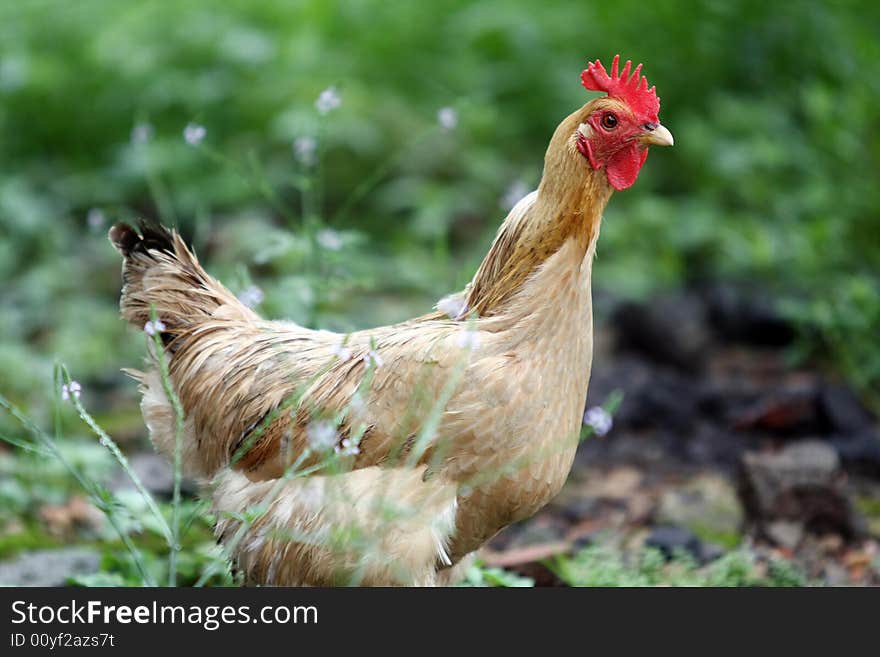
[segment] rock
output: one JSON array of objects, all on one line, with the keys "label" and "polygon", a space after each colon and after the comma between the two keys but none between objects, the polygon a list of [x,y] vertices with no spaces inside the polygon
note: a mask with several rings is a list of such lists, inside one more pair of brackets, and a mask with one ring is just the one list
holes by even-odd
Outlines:
[{"label": "rock", "polygon": [[686,372],[697,372],[701,370],[709,342],[709,336],[703,304],[693,295],[674,295],[652,299],[650,303],[625,302],[619,305],[612,314],[611,320],[616,332],[618,350],[632,352],[658,363],[672,366]]},{"label": "rock", "polygon": [[699,412],[705,416],[726,425],[732,425],[736,419],[755,406],[761,397],[762,391],[757,385],[749,381],[744,376],[740,375],[734,380],[720,380],[706,379],[701,385],[697,404]]},{"label": "rock", "polygon": [[834,561],[830,561],[824,565],[823,571],[824,582],[827,586],[831,587],[846,586],[850,584],[849,574],[845,568]]},{"label": "rock", "polygon": [[832,436],[828,441],[834,448],[845,466],[848,470],[876,478],[880,478],[880,433],[872,432],[863,432],[858,434],[843,436]]},{"label": "rock", "polygon": [[561,511],[562,517],[573,524],[587,518],[598,516],[603,506],[602,500],[595,497],[587,496],[585,497],[578,497],[566,502],[562,507]]},{"label": "rock", "polygon": [[826,384],[821,387],[818,399],[820,412],[827,426],[826,429],[829,433],[841,435],[851,435],[873,433],[876,428],[876,420],[873,416],[861,403],[852,390],[845,386],[834,384]]},{"label": "rock", "polygon": [[777,520],[767,524],[764,529],[766,535],[778,546],[792,550],[796,548],[802,539],[804,534],[804,528],[802,524],[796,521],[784,520]]},{"label": "rock", "polygon": [[763,508],[770,508],[779,490],[805,485],[817,486],[828,486],[833,484],[839,473],[839,460],[835,451],[825,443],[818,441],[804,441],[789,445],[777,452],[746,452],[743,457],[743,462],[754,486],[759,502]]},{"label": "rock", "polygon": [[711,474],[703,474],[692,479],[681,488],[668,490],[662,496],[654,518],[659,524],[680,526],[686,528],[699,536],[716,540],[729,540],[741,531],[744,518],[744,512],[734,486],[724,477]]},{"label": "rock", "polygon": [[723,556],[726,552],[725,548],[714,543],[702,543],[700,557],[699,556],[701,563],[707,563],[715,560]]},{"label": "rock", "polygon": [[875,416],[864,407],[854,393],[847,387],[835,384],[824,384],[821,389],[818,398],[818,410],[824,422],[826,432],[830,434],[828,441],[836,450],[846,468],[857,473],[880,478],[880,433]]},{"label": "rock", "polygon": [[721,468],[732,475],[739,463],[742,454],[753,440],[749,435],[718,426],[708,421],[700,420],[688,436],[683,450],[682,457],[685,461],[702,467],[710,467]]},{"label": "rock", "polygon": [[860,537],[864,532],[864,522],[851,501],[845,475],[841,470],[838,455],[832,447],[822,441],[809,440],[790,444],[778,452],[748,452],[743,455],[740,490],[750,517],[766,534],[770,524],[778,520],[798,522],[807,530],[817,534],[838,533],[848,539]]},{"label": "rock", "polygon": [[585,441],[579,448],[576,455],[576,460],[579,467],[593,465],[597,463],[632,464],[645,468],[661,467],[670,460],[665,440],[652,433],[646,432],[642,434],[616,432],[610,440]]},{"label": "rock", "polygon": [[621,407],[621,412],[629,423],[636,428],[661,427],[674,432],[683,432],[692,429],[696,404],[695,385],[669,377],[657,376],[653,385],[645,385],[635,390],[624,398]]},{"label": "rock", "polygon": [[703,550],[700,540],[691,532],[684,528],[672,526],[661,526],[653,529],[645,541],[645,546],[659,549],[668,559],[683,551],[689,553],[697,559],[701,559]]},{"label": "rock", "polygon": [[66,584],[67,578],[73,575],[83,575],[98,572],[100,562],[100,553],[88,547],[70,547],[51,550],[42,550],[23,554],[12,560],[0,562],[0,585],[17,587],[32,586],[62,586]]},{"label": "rock", "polygon": [[778,435],[785,436],[810,434],[814,435],[823,431],[824,427],[819,411],[818,400],[818,391],[812,386],[793,386],[760,400],[734,420],[734,427],[739,431],[754,430],[770,432]]},{"label": "rock", "polygon": [[632,496],[642,483],[643,477],[641,470],[630,466],[619,466],[614,468],[590,487],[590,492],[597,497],[612,499],[627,499]]},{"label": "rock", "polygon": [[688,377],[667,368],[652,367],[649,363],[630,356],[623,356],[596,369],[592,375],[587,401],[587,407],[602,404],[611,392],[618,389],[623,392],[623,400],[614,417],[616,430],[660,428],[677,432],[687,431],[692,425],[699,397],[699,385]]},{"label": "rock", "polygon": [[773,302],[765,295],[753,288],[741,289],[728,285],[713,285],[704,290],[702,296],[707,308],[707,314],[710,325],[718,335],[726,340],[761,346],[785,346],[791,343],[796,335],[795,327],[778,312]]}]

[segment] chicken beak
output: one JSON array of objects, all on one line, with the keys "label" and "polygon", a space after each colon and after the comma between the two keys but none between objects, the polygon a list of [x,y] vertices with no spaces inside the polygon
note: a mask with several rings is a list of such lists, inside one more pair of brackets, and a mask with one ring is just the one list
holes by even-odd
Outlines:
[{"label": "chicken beak", "polygon": [[647,146],[651,145],[662,146],[673,146],[674,142],[673,136],[669,130],[661,124],[656,124],[656,126],[651,129],[644,132],[640,138],[641,143]]}]

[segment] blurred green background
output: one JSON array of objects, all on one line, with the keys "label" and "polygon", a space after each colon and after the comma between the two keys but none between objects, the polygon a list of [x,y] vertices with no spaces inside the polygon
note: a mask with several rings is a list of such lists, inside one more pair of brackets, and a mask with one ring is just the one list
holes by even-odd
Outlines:
[{"label": "blurred green background", "polygon": [[[310,325],[343,330],[397,320],[428,310],[437,298],[462,286],[473,273],[512,197],[536,186],[545,149],[556,123],[590,97],[579,84],[579,73],[589,59],[610,60],[616,52],[643,63],[662,100],[661,118],[676,136],[676,148],[653,153],[635,188],[615,196],[607,212],[594,278],[596,287],[620,297],[641,297],[693,283],[722,279],[767,289],[803,329],[798,351],[845,375],[873,405],[880,396],[880,283],[880,9],[875,2],[611,2],[315,2],[5,1],[0,11],[0,390],[38,418],[49,414],[53,361],[63,361],[84,387],[84,400],[114,426],[138,427],[134,387],[117,370],[140,362],[144,340],[117,320],[120,261],[104,237],[111,222],[142,217],[179,225],[210,269],[238,293],[255,283],[266,293],[260,312]],[[315,110],[316,97],[335,85],[342,105],[323,116]],[[187,145],[182,132],[191,121],[207,129],[200,146]],[[316,139],[316,153],[297,156],[292,143],[301,137]],[[437,111],[453,107],[456,126],[439,126]],[[0,431],[12,432],[12,421],[2,414]]]}]

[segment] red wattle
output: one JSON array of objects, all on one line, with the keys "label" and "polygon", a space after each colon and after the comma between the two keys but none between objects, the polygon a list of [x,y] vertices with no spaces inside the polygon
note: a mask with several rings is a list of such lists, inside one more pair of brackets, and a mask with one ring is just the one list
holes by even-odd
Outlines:
[{"label": "red wattle", "polygon": [[609,160],[606,166],[606,172],[609,182],[615,190],[621,191],[633,185],[637,178],[640,170],[646,159],[648,153],[647,149],[643,149],[637,144],[633,144],[616,152]]},{"label": "red wattle", "polygon": [[601,164],[594,155],[590,142],[579,133],[576,145],[581,154],[586,156],[591,166],[594,170],[601,168]]}]

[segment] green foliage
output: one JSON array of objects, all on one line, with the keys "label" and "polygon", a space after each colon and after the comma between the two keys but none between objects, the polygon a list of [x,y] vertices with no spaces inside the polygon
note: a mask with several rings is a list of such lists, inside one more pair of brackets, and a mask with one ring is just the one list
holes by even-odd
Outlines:
[{"label": "green foliage", "polygon": [[585,548],[572,557],[557,557],[550,566],[563,581],[572,586],[606,586],[610,587],[675,586],[806,586],[806,579],[792,563],[779,560],[771,560],[762,574],[756,566],[755,556],[750,552],[742,549],[729,552],[718,559],[702,567],[688,554],[682,551],[669,561],[656,548],[644,548],[632,554],[626,554],[608,545],[599,544]]},{"label": "green foliage", "polygon": [[[101,543],[102,554],[101,569],[95,576],[95,580],[77,578],[76,583],[83,586],[144,586],[145,582],[141,567],[146,570],[151,581],[163,583],[171,581],[169,566],[170,549],[163,535],[151,528],[148,524],[132,528],[132,533],[137,542],[140,564],[136,562],[133,554],[117,541]],[[173,581],[180,586],[206,585],[217,586],[228,586],[233,584],[233,579],[227,560],[213,536],[212,528],[201,504],[185,501],[180,506],[181,512],[194,514],[194,522],[181,534],[180,549],[176,552]],[[102,584],[102,575],[115,578],[119,584]],[[172,505],[162,505],[169,517],[172,513]],[[200,580],[208,570],[211,574]],[[138,517],[145,519],[145,514]]]},{"label": "green foliage", "polygon": [[789,302],[787,306],[789,314],[804,327],[803,331],[805,338],[801,346],[807,353],[832,356],[837,367],[855,387],[862,391],[876,409],[880,411],[880,351],[877,347],[877,337],[880,330],[880,295],[873,279],[868,275],[856,274],[840,278],[834,294],[819,296],[800,302]]},{"label": "green foliage", "polygon": [[[82,404],[65,367],[60,365],[55,368],[55,394],[56,424],[54,436],[49,434],[0,393],[0,407],[29,434],[29,439],[5,439],[19,449],[9,454],[0,453],[0,465],[5,472],[3,493],[10,506],[0,517],[7,539],[0,542],[0,554],[56,544],[53,536],[44,541],[34,520],[44,503],[65,501],[74,493],[86,493],[93,508],[103,514],[100,524],[93,517],[85,536],[77,532],[79,540],[98,541],[104,548],[104,568],[122,576],[126,584],[138,586],[153,585],[162,580],[174,586],[181,576],[189,583],[228,583],[231,579],[227,559],[212,538],[213,520],[205,513],[204,502],[184,501],[180,495],[181,470],[179,459],[175,459],[173,496],[170,504],[161,506],[144,486],[113,439],[98,425]],[[66,395],[65,403],[73,406],[82,422],[98,436],[98,443],[77,443],[63,436],[60,403]],[[112,492],[106,484],[115,462],[135,487]],[[168,384],[164,352],[160,350],[159,361],[164,384]],[[177,558],[185,548],[183,559]],[[173,404],[180,406],[174,395]]]},{"label": "green foliage", "polygon": [[467,572],[464,581],[462,585],[476,587],[502,587],[525,588],[534,586],[534,580],[497,567],[487,567],[480,565],[473,565]]},{"label": "green foliage", "polygon": [[[31,513],[44,504],[60,504],[67,500],[72,490],[70,474],[60,460],[37,453],[25,451],[0,453],[0,521],[11,519],[25,513]],[[82,439],[59,441],[59,449],[68,462],[90,479],[105,480],[112,470],[112,459],[100,445]]]}]

